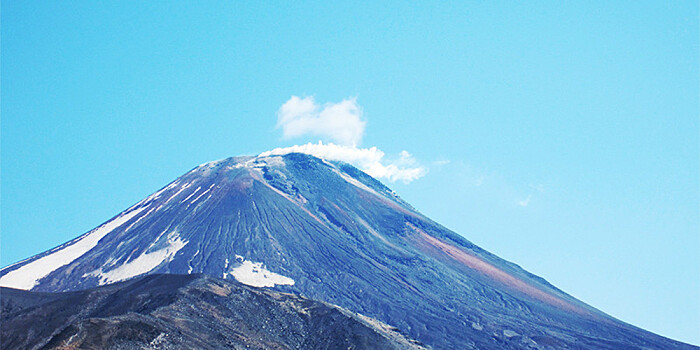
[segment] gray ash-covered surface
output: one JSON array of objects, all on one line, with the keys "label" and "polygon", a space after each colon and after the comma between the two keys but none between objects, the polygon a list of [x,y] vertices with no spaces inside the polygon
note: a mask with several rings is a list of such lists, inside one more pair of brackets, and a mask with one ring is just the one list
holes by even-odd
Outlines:
[{"label": "gray ash-covered surface", "polygon": [[129,281],[78,292],[43,293],[4,288],[0,289],[1,305],[0,348],[6,349],[330,349],[424,349],[419,343],[408,339],[390,327],[334,306],[293,295],[269,291],[202,275],[150,275]]}]

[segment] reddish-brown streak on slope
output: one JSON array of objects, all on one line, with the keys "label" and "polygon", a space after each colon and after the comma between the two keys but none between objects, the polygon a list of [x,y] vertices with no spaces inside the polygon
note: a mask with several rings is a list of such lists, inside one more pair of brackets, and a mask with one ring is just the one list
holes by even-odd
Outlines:
[{"label": "reddish-brown streak on slope", "polygon": [[338,205],[324,197],[323,196],[322,201],[331,205],[332,206],[342,215],[348,220],[352,221],[352,219],[345,210],[344,210],[338,206]]},{"label": "reddish-brown streak on slope", "polygon": [[470,268],[479,272],[497,281],[531,297],[554,306],[581,314],[591,315],[591,313],[560,298],[537,288],[515,277],[474,255],[470,254],[455,246],[429,235],[414,225],[407,223],[415,232],[419,233],[422,240],[435,247],[453,259],[462,263]]}]

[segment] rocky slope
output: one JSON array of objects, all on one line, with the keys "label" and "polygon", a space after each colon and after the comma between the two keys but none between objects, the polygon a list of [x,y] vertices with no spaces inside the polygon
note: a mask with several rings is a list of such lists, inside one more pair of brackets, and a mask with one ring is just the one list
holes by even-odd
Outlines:
[{"label": "rocky slope", "polygon": [[625,324],[577,300],[538,277],[478,247],[419,213],[384,185],[348,164],[328,162],[305,154],[289,154],[284,156],[236,157],[200,165],[95,229],[65,244],[1,270],[0,285],[37,291],[63,291],[84,289],[154,273],[202,273],[251,285],[299,294],[334,304],[396,326],[410,336],[436,348],[483,349],[558,348],[643,349],[698,349]]},{"label": "rocky slope", "polygon": [[151,275],[129,281],[78,292],[44,293],[2,288],[0,348],[7,349],[222,349],[426,349],[418,343],[407,339],[393,328],[366,317],[354,314],[338,307],[292,295],[269,291],[202,275]]}]

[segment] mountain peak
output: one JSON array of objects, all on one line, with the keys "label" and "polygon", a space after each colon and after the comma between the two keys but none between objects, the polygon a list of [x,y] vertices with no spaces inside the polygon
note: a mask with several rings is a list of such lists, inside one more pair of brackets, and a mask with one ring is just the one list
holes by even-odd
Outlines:
[{"label": "mountain peak", "polygon": [[[97,228],[63,245],[14,265],[8,266],[0,272],[0,285],[21,289],[58,290],[89,287],[96,283],[88,282],[94,278],[98,285],[124,280],[150,271],[173,259],[190,242],[193,228],[201,220],[218,219],[209,213],[236,209],[239,221],[242,212],[258,213],[260,200],[256,202],[256,196],[277,208],[275,201],[284,200],[325,228],[329,228],[324,212],[318,213],[314,202],[324,201],[343,192],[364,192],[364,196],[402,207],[404,211],[412,209],[392,191],[376,180],[350,165],[342,162],[330,162],[303,153],[290,153],[284,155],[262,156],[238,156],[201,164]],[[84,271],[77,285],[61,287],[66,281],[54,281],[51,286],[39,286],[41,280],[84,256],[101,242],[113,241],[117,249],[126,246],[124,241],[141,241],[147,237],[153,239],[146,247],[133,248],[144,253],[137,258],[130,254],[126,257],[109,258],[92,271]],[[278,276],[266,270],[261,264],[248,261],[235,253],[223,261],[224,269],[237,262],[248,270],[261,271],[267,276]],[[236,276],[235,271],[221,271],[217,276],[227,277]],[[280,277],[282,284],[293,284],[290,280]],[[171,221],[169,225],[162,225],[164,216]],[[182,274],[198,270],[190,266]],[[154,221],[154,226],[146,228],[147,221]],[[272,282],[258,282],[254,285],[268,285]],[[224,211],[223,216],[227,218],[230,213]],[[249,276],[242,279],[250,280]]]}]

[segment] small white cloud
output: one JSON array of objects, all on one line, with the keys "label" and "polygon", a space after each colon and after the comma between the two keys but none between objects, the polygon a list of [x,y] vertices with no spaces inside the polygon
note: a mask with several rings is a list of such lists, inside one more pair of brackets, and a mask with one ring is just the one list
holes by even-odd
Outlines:
[{"label": "small white cloud", "polygon": [[525,199],[518,202],[518,205],[522,207],[527,207],[531,201],[532,195],[527,195],[529,196]]},{"label": "small white cloud", "polygon": [[357,167],[373,177],[386,179],[392,182],[399,180],[408,183],[425,175],[428,171],[424,167],[417,165],[416,161],[410,153],[403,151],[399,154],[399,159],[393,162],[384,159],[384,152],[375,147],[367,148],[360,148],[353,146],[348,146],[338,145],[331,143],[325,144],[320,141],[316,144],[310,143],[303,145],[298,145],[282,148],[277,148],[260,154],[260,156],[282,155],[290,153],[302,153],[309,154],[322,159],[341,161],[349,163]]},{"label": "small white cloud", "polygon": [[439,159],[435,161],[432,163],[436,166],[443,166],[447,165],[451,163],[451,161],[447,159]]},{"label": "small white cloud", "polygon": [[362,110],[356,102],[356,98],[349,98],[337,103],[327,103],[322,107],[311,97],[301,98],[297,96],[293,96],[278,109],[278,120],[277,127],[282,129],[283,137],[287,139],[308,135],[313,135],[330,140],[345,146],[356,146],[360,144],[364,133],[366,122],[362,120]]}]

